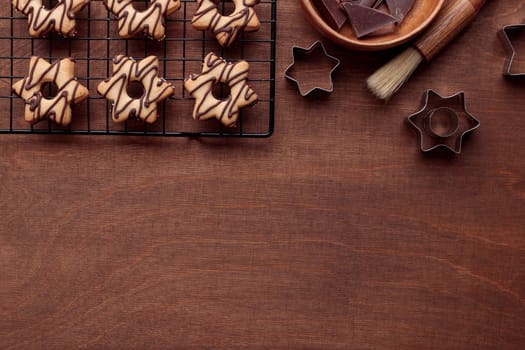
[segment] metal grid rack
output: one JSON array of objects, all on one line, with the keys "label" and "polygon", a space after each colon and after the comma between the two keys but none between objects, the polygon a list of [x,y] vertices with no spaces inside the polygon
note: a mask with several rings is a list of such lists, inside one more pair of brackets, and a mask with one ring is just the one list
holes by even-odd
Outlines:
[{"label": "metal grid rack", "polygon": [[[0,111],[0,134],[130,135],[139,136],[164,136],[267,137],[273,133],[274,121],[276,33],[276,0],[262,0],[255,8],[261,22],[261,29],[256,32],[242,34],[234,45],[225,49],[220,47],[211,33],[198,31],[192,28],[191,19],[197,5],[195,0],[181,0],[181,9],[166,19],[166,39],[159,42],[139,36],[124,40],[117,35],[117,19],[108,12],[101,0],[93,0],[76,16],[78,35],[71,40],[51,33],[47,38],[31,38],[27,32],[27,18],[8,5],[0,7],[0,33],[6,33],[0,36]],[[112,74],[111,59],[119,53],[139,59],[151,55],[159,56],[162,76],[176,87],[176,94],[159,105],[159,119],[153,124],[147,125],[141,121],[129,120],[124,123],[113,123],[110,114],[110,103],[95,92],[97,84]],[[183,86],[184,79],[190,74],[200,72],[203,59],[211,50],[230,61],[242,59],[250,63],[249,85],[259,94],[259,102],[254,106],[242,110],[237,128],[225,128],[216,120],[196,121],[191,118],[194,100],[188,96]],[[53,62],[65,57],[73,57],[76,61],[75,74],[80,82],[88,88],[90,93],[88,100],[73,106],[73,121],[69,127],[63,128],[53,122],[46,120],[32,125],[24,121],[24,102],[11,92],[11,85],[27,74],[30,57],[36,55]],[[227,13],[234,8],[230,0],[219,0],[223,13]],[[150,0],[141,0],[134,3],[138,9],[146,7]],[[46,87],[48,96],[52,95],[52,87]]]}]

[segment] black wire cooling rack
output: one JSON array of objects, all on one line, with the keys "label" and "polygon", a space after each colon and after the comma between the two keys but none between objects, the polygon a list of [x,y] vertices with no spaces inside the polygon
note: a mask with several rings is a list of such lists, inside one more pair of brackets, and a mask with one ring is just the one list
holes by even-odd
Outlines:
[{"label": "black wire cooling rack", "polygon": [[[274,123],[276,32],[276,0],[262,0],[255,8],[261,22],[261,29],[256,32],[242,34],[234,45],[225,49],[220,47],[211,33],[198,31],[192,28],[191,19],[197,7],[195,0],[181,0],[181,9],[166,19],[166,39],[159,42],[143,37],[122,39],[118,36],[117,21],[106,9],[101,0],[92,0],[77,16],[77,36],[71,40],[51,33],[47,38],[31,38],[27,31],[27,18],[7,3],[0,7],[0,81],[0,134],[43,134],[172,136],[267,137],[273,133]],[[191,118],[194,102],[183,88],[184,79],[190,74],[200,72],[203,59],[208,52],[214,52],[230,61],[243,59],[250,63],[249,85],[259,94],[259,104],[242,110],[237,127],[231,128],[224,127],[216,120],[196,121]],[[113,122],[110,115],[110,103],[96,93],[97,84],[112,74],[112,57],[121,54],[139,59],[151,55],[158,55],[163,77],[176,87],[176,94],[159,105],[159,118],[153,125],[133,120],[118,124]],[[13,83],[27,75],[30,56],[39,56],[53,62],[66,57],[73,57],[76,61],[75,74],[80,82],[89,89],[90,95],[88,100],[73,106],[73,120],[70,126],[63,128],[51,121],[45,120],[32,125],[24,121],[24,102],[10,91]],[[233,10],[232,0],[219,0],[223,14]],[[138,9],[146,7],[150,0],[133,1]],[[46,89],[48,96],[53,95],[52,86]]]}]

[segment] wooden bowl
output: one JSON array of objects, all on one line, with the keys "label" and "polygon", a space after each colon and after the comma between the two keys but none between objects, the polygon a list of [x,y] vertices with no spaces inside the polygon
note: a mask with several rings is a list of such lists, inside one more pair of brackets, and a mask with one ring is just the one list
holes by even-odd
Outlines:
[{"label": "wooden bowl", "polygon": [[432,21],[436,16],[444,4],[445,0],[417,0],[414,4],[412,9],[392,33],[377,35],[372,35],[359,39],[355,36],[349,23],[346,23],[339,33],[333,29],[323,20],[312,0],[300,0],[303,9],[307,18],[314,28],[319,31],[322,35],[335,43],[348,48],[364,51],[375,51],[387,49],[400,45],[408,41],[423,31]]}]

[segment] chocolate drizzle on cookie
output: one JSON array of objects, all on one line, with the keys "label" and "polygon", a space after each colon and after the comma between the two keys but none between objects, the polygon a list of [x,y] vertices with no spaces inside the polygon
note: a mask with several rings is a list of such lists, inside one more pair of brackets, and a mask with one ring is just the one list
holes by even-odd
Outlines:
[{"label": "chocolate drizzle on cookie", "polygon": [[261,1],[259,0],[233,0],[235,8],[232,14],[228,16],[221,15],[218,9],[218,5],[216,0],[197,0],[199,6],[194,15],[192,21],[193,27],[199,30],[211,30],[216,37],[221,46],[226,47],[230,47],[242,31],[257,31],[260,27],[260,22],[255,12],[253,7]]},{"label": "chocolate drizzle on cookie", "polygon": [[[112,119],[116,122],[122,122],[132,117],[136,117],[148,123],[153,123],[158,119],[157,110],[157,104],[174,93],[174,86],[163,79],[159,77],[159,67],[158,58],[154,56],[150,56],[138,62],[130,58],[120,54],[113,59],[113,73],[112,77],[100,83],[97,88],[98,93],[114,103],[111,111]],[[144,87],[144,94],[139,98],[131,98],[127,92],[127,87],[132,82],[138,82]]]},{"label": "chocolate drizzle on cookie", "polygon": [[[235,127],[238,120],[240,109],[257,103],[258,97],[256,93],[251,89],[247,83],[249,64],[245,61],[230,63],[210,52],[204,59],[202,72],[198,74],[193,74],[185,81],[184,86],[190,95],[196,99],[193,114],[193,118],[197,120],[204,120],[212,118],[217,118],[224,126]],[[217,99],[213,94],[213,85],[223,83],[227,84],[230,89],[230,95],[222,99]]]},{"label": "chocolate drizzle on cookie", "polygon": [[[12,88],[15,94],[23,98],[26,103],[25,120],[31,123],[35,123],[44,119],[48,118],[63,126],[69,125],[72,117],[71,104],[80,102],[88,97],[88,90],[77,81],[74,76],[74,59],[67,58],[51,64],[39,57],[31,57],[29,73],[27,77],[15,83]],[[59,88],[56,96],[48,99],[43,96],[41,89],[44,83],[54,83]]]},{"label": "chocolate drizzle on cookie", "polygon": [[134,8],[132,0],[104,0],[104,3],[109,11],[118,17],[118,23],[119,35],[124,38],[131,37],[143,31],[147,36],[156,40],[162,40],[165,36],[165,17],[172,14],[179,9],[181,5],[180,0],[151,0],[149,7],[143,11],[139,11]]},{"label": "chocolate drizzle on cookie", "polygon": [[14,7],[28,17],[28,30],[31,36],[36,37],[40,37],[44,36],[50,32],[54,31],[66,37],[74,37],[76,34],[76,24],[74,16],[76,12],[80,11],[90,0],[58,0],[56,5],[51,10],[44,7],[41,0],[11,0]]}]

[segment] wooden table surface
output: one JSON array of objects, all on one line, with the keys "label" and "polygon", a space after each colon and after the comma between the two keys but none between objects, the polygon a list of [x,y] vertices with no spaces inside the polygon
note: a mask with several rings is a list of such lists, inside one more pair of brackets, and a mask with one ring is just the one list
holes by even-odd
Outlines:
[{"label": "wooden table surface", "polygon": [[[291,45],[309,46],[319,35],[305,22],[298,1],[278,1],[277,95],[275,133],[270,139],[250,140],[22,136],[0,136],[0,349],[202,349],[522,349],[525,343],[525,154],[525,85],[504,80],[501,74],[505,53],[496,33],[503,25],[521,22],[525,17],[525,2],[512,0],[489,1],[475,22],[431,64],[421,68],[397,96],[386,105],[371,97],[363,80],[397,52],[359,53],[327,45],[330,52],[342,59],[333,94],[302,98],[282,74],[291,59]],[[406,124],[406,116],[417,109],[423,92],[429,87],[444,95],[465,90],[468,109],[481,120],[481,127],[466,140],[461,156],[442,154],[422,155],[417,146],[416,135]]]}]

